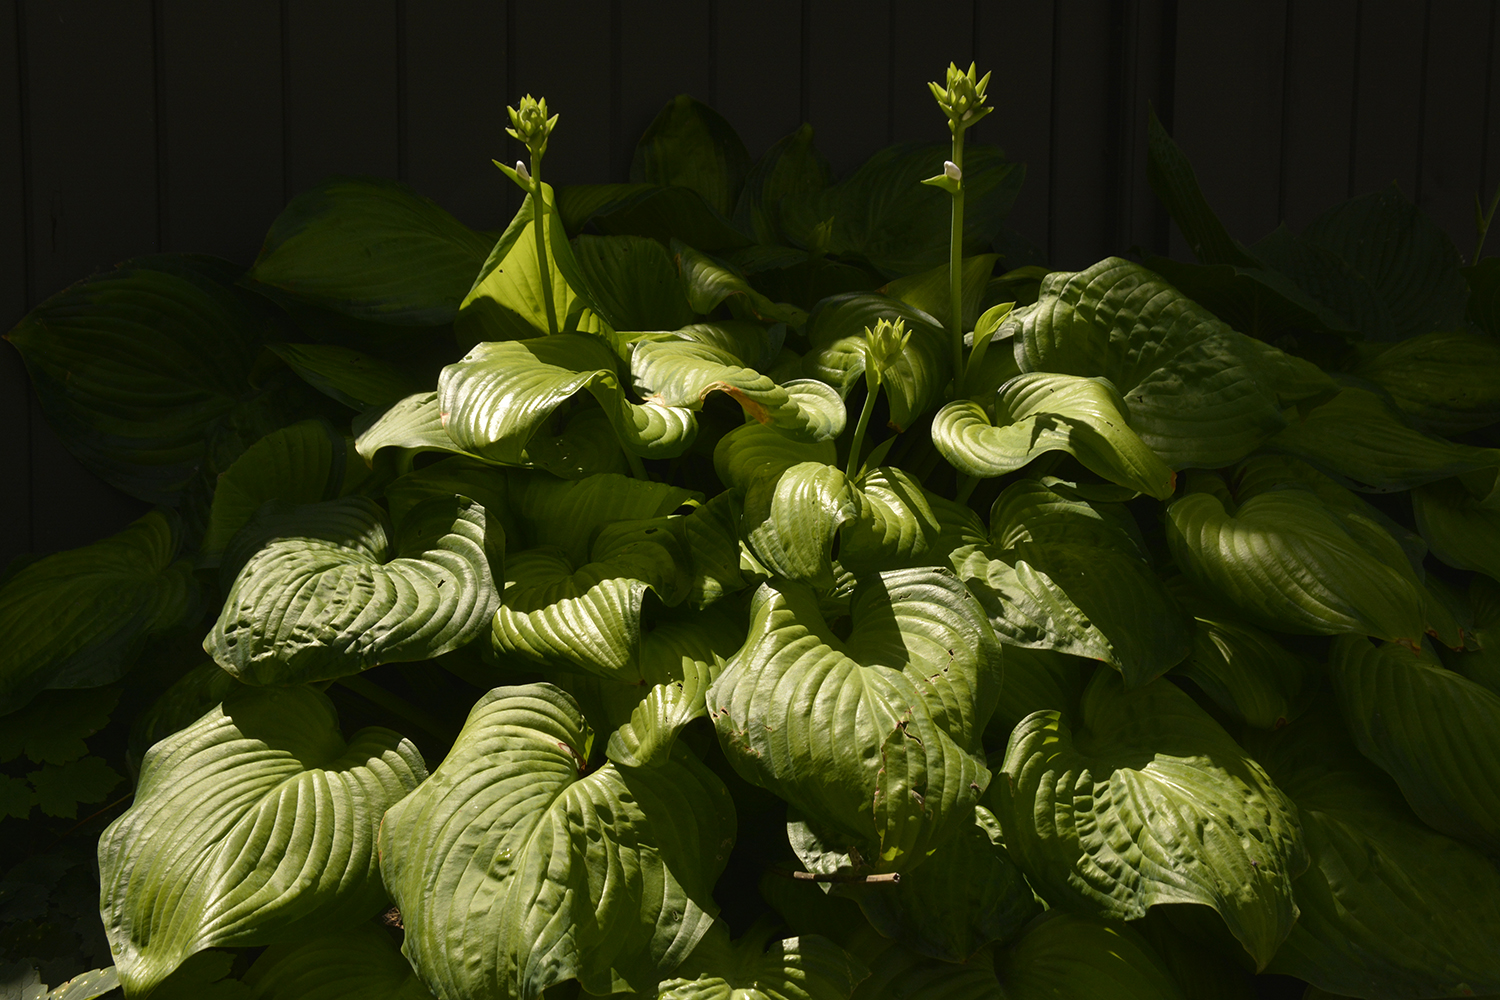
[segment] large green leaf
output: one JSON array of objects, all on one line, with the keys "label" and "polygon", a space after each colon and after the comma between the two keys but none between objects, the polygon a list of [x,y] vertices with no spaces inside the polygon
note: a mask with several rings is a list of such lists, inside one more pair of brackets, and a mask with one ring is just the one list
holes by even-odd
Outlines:
[{"label": "large green leaf", "polygon": [[1185,995],[1162,960],[1142,937],[1130,928],[1055,909],[1037,920],[1014,947],[1003,953],[995,965],[1006,1000],[1052,1000],[1056,998],[1094,998],[1112,1000],[1186,1000]]},{"label": "large green leaf", "polygon": [[681,284],[676,266],[658,241],[638,236],[580,236],[574,246],[574,255],[579,276],[589,297],[600,316],[616,330],[675,330],[692,322],[693,314]]},{"label": "large green leaf", "polygon": [[1188,492],[1167,509],[1167,537],[1176,562],[1193,583],[1228,604],[1253,623],[1273,630],[1315,634],[1357,633],[1415,644],[1425,631],[1424,592],[1396,542],[1377,523],[1333,510],[1313,490],[1290,487],[1257,492],[1235,505],[1218,477],[1206,477],[1201,492]]},{"label": "large green leaf", "polygon": [[954,963],[931,958],[883,938],[864,927],[847,946],[870,970],[870,974],[855,990],[853,1000],[992,1000],[1001,1000],[1005,997],[996,978],[994,956],[987,948],[965,963]]},{"label": "large green leaf", "polygon": [[335,178],[294,197],[274,222],[249,277],[312,304],[357,318],[406,325],[433,325],[452,322],[490,247],[485,237],[465,227],[436,204],[396,182],[371,178]]},{"label": "large green leaf", "polygon": [[575,233],[590,221],[602,232],[611,235],[634,235],[652,238],[665,245],[679,239],[688,245],[710,253],[730,251],[747,246],[749,242],[723,215],[711,207],[697,191],[683,186],[644,184],[601,184],[565,186],[559,193],[559,205],[568,230]]},{"label": "large green leaf", "polygon": [[1471,267],[1463,269],[1470,291],[1467,313],[1468,318],[1483,331],[1494,337],[1500,337],[1500,257],[1490,256],[1481,260]]},{"label": "large green leaf", "polygon": [[1244,247],[1231,237],[1204,197],[1191,164],[1160,122],[1153,109],[1148,112],[1148,147],[1147,180],[1153,192],[1163,204],[1187,240],[1191,250],[1204,264],[1256,268],[1260,264]]},{"label": "large green leaf", "polygon": [[432,1000],[430,995],[386,932],[370,922],[345,931],[322,935],[306,942],[274,944],[259,956],[245,974],[244,981],[253,991],[254,1000]]},{"label": "large green leaf", "polygon": [[760,561],[774,574],[824,590],[833,589],[836,577],[832,549],[841,527],[859,516],[863,497],[840,469],[817,462],[803,462],[787,468],[778,475],[754,478],[747,491],[743,520],[747,543]]},{"label": "large green leaf", "polygon": [[194,620],[199,612],[199,590],[189,562],[177,558],[181,542],[181,523],[171,511],[153,510],[116,535],[91,545],[51,555],[24,566],[0,586],[0,643],[6,651],[0,671],[0,715],[21,707],[42,689],[98,686],[116,680],[129,669],[150,637]]},{"label": "large green leaf", "polygon": [[710,891],[734,844],[735,814],[728,792],[713,774],[680,746],[668,763],[649,769],[618,768],[612,763],[584,773],[592,739],[574,700],[550,684],[494,689],[477,702],[450,754],[418,791],[388,811],[380,835],[381,872],[406,924],[405,953],[434,995],[450,998],[535,1000],[546,988],[573,978],[592,994],[650,990],[681,963],[710,927],[715,908]]},{"label": "large green leaf", "polygon": [[743,313],[758,320],[785,322],[800,329],[808,321],[806,312],[791,304],[774,302],[754,289],[747,280],[724,262],[709,256],[674,238],[670,246],[678,265],[688,302],[695,312],[707,315],[727,300],[736,308],[736,315]]},{"label": "large green leaf", "polygon": [[685,94],[679,94],[666,105],[648,127],[636,145],[630,171],[631,182],[686,187],[695,191],[713,208],[726,217],[733,214],[742,187],[751,168],[749,153],[731,125],[713,109]]},{"label": "large green leaf", "polygon": [[1330,678],[1346,723],[1360,751],[1393,777],[1415,813],[1428,825],[1491,854],[1500,854],[1500,695],[1444,667],[1434,657],[1392,645],[1374,646],[1363,638],[1350,636],[1336,640],[1330,661]]},{"label": "large green leaf", "polygon": [[1214,908],[1260,969],[1268,963],[1296,920],[1291,881],[1308,866],[1295,807],[1257,764],[1188,696],[1165,679],[1128,691],[1115,673],[1099,670],[1086,691],[1074,726],[1055,711],[1037,712],[1014,730],[1003,761],[1004,778],[991,784],[990,800],[1003,826],[1007,849],[1038,891],[1054,905],[1069,905],[1108,919],[1139,919],[1154,905],[1193,902]]},{"label": "large green leaf", "polygon": [[1453,567],[1478,571],[1500,580],[1500,510],[1473,496],[1460,479],[1449,479],[1422,486],[1412,491],[1412,505],[1417,527],[1435,557]]},{"label": "large green leaf", "polygon": [[1174,673],[1192,680],[1223,709],[1252,727],[1272,729],[1286,724],[1301,708],[1314,675],[1310,664],[1275,641],[1271,636],[1214,608],[1195,608],[1192,651]]},{"label": "large green leaf", "polygon": [[861,963],[825,937],[808,935],[766,941],[768,931],[754,929],[738,941],[731,942],[726,926],[719,922],[711,929],[680,968],[657,988],[657,1000],[848,1000],[859,982],[870,974]]},{"label": "large green leaf", "polygon": [[[989,544],[958,547],[951,554],[952,565],[980,602],[999,636],[1008,643],[1102,660],[1121,671],[1130,687],[1146,683],[1179,662],[1189,651],[1190,621],[1152,573],[1137,542],[1120,520],[1129,516],[1117,508],[1068,499],[1041,483],[1027,479],[1006,488],[992,510]],[[1152,623],[1150,630],[1139,627],[1144,620]]]},{"label": "large green leaf", "polygon": [[873,927],[918,953],[951,962],[965,962],[986,945],[1011,938],[1041,909],[1019,869],[1011,862],[1003,846],[1000,825],[988,808],[976,805],[973,825],[960,831],[936,849],[933,855],[915,870],[904,874],[898,884],[853,884],[835,889],[855,898]]},{"label": "large green leaf", "polygon": [[412,394],[387,407],[373,408],[354,420],[353,429],[356,441],[356,452],[373,466],[377,454],[387,448],[395,448],[403,452],[403,463],[408,471],[415,453],[430,451],[469,454],[447,434],[437,391]]},{"label": "large green leaf", "polygon": [[1417,430],[1408,425],[1397,409],[1374,391],[1347,385],[1331,400],[1291,423],[1267,443],[1269,448],[1304,459],[1353,489],[1379,493],[1398,491],[1475,470],[1500,466],[1500,449],[1476,447],[1455,443]]},{"label": "large green leaf", "polygon": [[540,473],[506,472],[508,502],[521,536],[514,548],[552,545],[563,549],[574,562],[586,561],[597,530],[611,521],[658,518],[671,514],[700,495],[665,483],[637,480],[618,474],[599,474],[577,482],[564,482]]},{"label": "large green leaf", "polygon": [[[853,574],[916,566],[948,566],[948,554],[958,546],[983,542],[985,534],[984,524],[970,508],[925,490],[914,476],[896,467],[878,466],[861,474],[852,485],[859,502],[855,516],[839,528],[839,562]],[[778,520],[778,527],[785,527],[785,520]]]},{"label": "large green leaf", "polygon": [[1336,388],[1330,379],[1311,364],[1233,330],[1149,270],[1119,258],[1108,258],[1078,273],[1054,272],[1043,279],[1038,304],[1020,315],[1014,349],[1021,370],[1106,378],[1124,395],[1133,431],[1172,468],[1223,466],[1243,457],[1288,424],[1282,410],[1295,403],[1311,403],[1329,397]]},{"label": "large green leaf", "polygon": [[812,196],[827,187],[832,179],[831,168],[813,144],[813,127],[804,123],[798,129],[779,140],[768,149],[747,176],[735,209],[734,222],[741,230],[760,244],[772,245],[783,242],[784,236],[781,221],[782,204],[785,199]]},{"label": "large green leaf", "polygon": [[381,663],[428,659],[461,647],[483,630],[497,605],[504,537],[498,523],[489,519],[483,506],[467,497],[450,494],[425,500],[408,510],[392,540],[383,511],[367,498],[353,497],[311,505],[267,504],[239,535],[224,560],[227,567],[241,566],[204,648],[224,668],[249,684],[284,684],[348,676]]},{"label": "large green leaf", "polygon": [[247,379],[269,327],[265,315],[234,290],[191,271],[128,265],[73,285],[37,306],[6,336],[24,358],[46,418],[72,453],[101,478],[131,495],[155,503],[176,503],[206,456],[211,429],[253,393]]},{"label": "large green leaf", "polygon": [[874,293],[850,293],[823,300],[808,318],[807,336],[811,347],[803,362],[804,372],[835,387],[843,397],[864,379],[866,330],[874,328],[879,320],[902,320],[912,336],[898,360],[882,374],[882,387],[890,409],[890,421],[898,431],[909,427],[921,416],[936,405],[953,372],[949,336],[932,317],[896,299]]},{"label": "large green leaf", "polygon": [[966,475],[990,478],[1018,470],[1045,452],[1063,451],[1073,455],[1097,475],[1164,500],[1175,491],[1176,474],[1131,429],[1128,405],[1108,379],[1029,372],[1012,379],[1002,387],[995,400],[993,418],[983,405],[970,400],[956,400],[946,405],[932,420],[932,441],[944,458]]},{"label": "large green leaf", "polygon": [[807,462],[832,467],[838,460],[834,441],[807,442],[794,439],[772,427],[751,420],[723,435],[715,445],[713,457],[714,468],[719,479],[726,487],[746,489],[758,479],[775,479],[793,466]]},{"label": "large green leaf", "polygon": [[346,347],[330,344],[274,343],[267,347],[310,385],[332,398],[356,410],[362,410],[370,406],[393,404],[419,390],[421,386],[411,374],[393,363]]},{"label": "large green leaf", "polygon": [[1390,346],[1361,360],[1353,372],[1379,386],[1418,428],[1437,434],[1458,434],[1500,422],[1500,346],[1495,337],[1464,330],[1431,332]]},{"label": "large green leaf", "polygon": [[913,868],[937,845],[969,823],[987,775],[979,755],[979,737],[994,706],[1000,679],[1000,651],[981,611],[954,576],[936,569],[910,569],[871,575],[860,582],[851,601],[852,630],[844,640],[832,631],[810,590],[781,580],[761,585],[752,603],[749,639],[711,688],[707,704],[726,754],[741,776],[780,795],[805,817],[812,845],[803,851],[804,862],[818,868],[892,871]]},{"label": "large green leaf", "polygon": [[560,334],[533,339],[478,343],[462,361],[444,368],[439,378],[438,399],[444,428],[459,448],[505,464],[522,465],[525,448],[561,405],[576,393],[588,391],[602,406],[623,448],[648,458],[675,457],[688,449],[697,433],[697,422],[688,408],[651,400],[638,404],[630,400],[620,382],[615,354],[603,339],[583,334]]},{"label": "large green leaf", "polygon": [[[936,319],[945,329],[950,328],[951,307],[949,277],[949,264],[945,263],[929,270],[892,281],[881,289],[884,294],[902,301]],[[962,330],[973,331],[999,254],[980,254],[963,260],[961,264],[961,307],[960,324]]]},{"label": "large green leaf", "polygon": [[1500,993],[1500,954],[1493,945],[1500,933],[1500,869],[1482,853],[1430,830],[1415,818],[1387,777],[1353,751],[1332,713],[1307,716],[1256,745],[1256,752],[1278,784],[1299,808],[1312,865],[1294,884],[1301,915],[1268,971],[1296,976],[1333,993],[1390,1000]]},{"label": "large green leaf", "polygon": [[106,830],[100,840],[101,912],[121,979],[130,995],[144,998],[189,956],[208,947],[269,944],[368,919],[386,904],[374,845],[383,812],[426,778],[424,762],[412,744],[386,729],[364,729],[345,744],[330,700],[307,687],[240,689],[192,725],[149,750],[132,807]]}]

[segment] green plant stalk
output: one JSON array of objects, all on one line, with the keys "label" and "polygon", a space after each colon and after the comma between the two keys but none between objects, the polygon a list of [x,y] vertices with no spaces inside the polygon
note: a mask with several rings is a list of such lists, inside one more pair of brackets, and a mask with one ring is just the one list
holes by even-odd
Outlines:
[{"label": "green plant stalk", "polygon": [[628,449],[622,446],[622,450],[625,452],[633,477],[642,481],[650,481],[650,476],[645,468],[641,457]]},{"label": "green plant stalk", "polygon": [[552,292],[546,245],[545,227],[548,210],[543,192],[541,169],[541,156],[533,154],[531,166],[533,209],[533,218],[539,274],[543,299],[548,322],[548,334],[555,334],[559,332]]},{"label": "green plant stalk", "polygon": [[852,481],[859,471],[859,461],[864,439],[873,410],[880,391],[880,385],[878,381],[871,383],[867,380],[867,395],[856,425],[846,466],[846,477]]},{"label": "green plant stalk", "polygon": [[[955,389],[954,398],[963,398],[966,373],[963,356],[962,289],[962,248],[965,200],[964,184],[960,173],[957,189],[951,195],[950,249],[949,272],[950,324]],[[951,160],[961,173],[965,129],[960,126],[954,128]]]}]

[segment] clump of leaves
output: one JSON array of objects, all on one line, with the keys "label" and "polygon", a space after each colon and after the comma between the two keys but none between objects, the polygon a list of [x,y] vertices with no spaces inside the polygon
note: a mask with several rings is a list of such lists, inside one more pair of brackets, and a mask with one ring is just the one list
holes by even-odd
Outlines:
[{"label": "clump of leaves", "polygon": [[99,838],[102,925],[125,996],[393,996],[525,1000],[568,994],[838,1000],[939,996],[1252,996],[1255,973],[1278,973],[1344,996],[1407,998],[1500,993],[1500,884],[1500,684],[1490,648],[1500,611],[1499,348],[1493,258],[1465,267],[1447,238],[1394,188],[1335,207],[1307,229],[1241,245],[1219,225],[1172,140],[1153,122],[1150,176],[1201,262],[1110,258],[1075,273],[996,269],[1023,169],[966,135],[988,113],[987,76],[953,67],[933,88],[950,141],[888,149],[836,183],[805,125],[754,162],[729,124],[686,96],[670,103],[639,142],[630,183],[552,188],[541,163],[559,116],[528,96],[509,116],[526,158],[500,168],[526,200],[493,244],[399,184],[338,178],[292,200],[248,273],[207,257],[147,257],[43,302],[11,332],[63,441],[112,484],[163,505],[113,539],[25,564],[0,589],[5,822],[101,800],[122,779],[84,742],[128,691],[133,804]]}]

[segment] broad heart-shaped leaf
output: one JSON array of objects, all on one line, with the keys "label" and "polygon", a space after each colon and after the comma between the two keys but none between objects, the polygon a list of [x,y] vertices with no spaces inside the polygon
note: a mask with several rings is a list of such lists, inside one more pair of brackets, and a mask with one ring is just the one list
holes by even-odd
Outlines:
[{"label": "broad heart-shaped leaf", "polygon": [[1187,240],[1190,248],[1200,261],[1211,265],[1226,264],[1244,267],[1256,267],[1260,263],[1231,237],[1203,196],[1191,164],[1151,109],[1148,116],[1148,147],[1147,180],[1153,192],[1160,199]]},{"label": "broad heart-shaped leaf", "polygon": [[[631,372],[636,385],[649,402],[661,406],[698,410],[711,392],[723,392],[737,402],[753,420],[776,428],[793,437],[812,442],[831,440],[843,433],[847,417],[845,405],[831,387],[814,380],[798,380],[783,386],[746,364],[745,358],[728,347],[723,324],[705,324],[686,327],[667,338],[638,341],[631,352]],[[759,332],[760,328],[753,324],[737,324]]]},{"label": "broad heart-shaped leaf", "polygon": [[106,830],[100,839],[101,913],[123,984],[130,995],[145,997],[187,957],[208,947],[268,944],[368,919],[386,905],[374,844],[382,813],[426,778],[426,768],[414,745],[387,729],[364,729],[346,744],[339,734],[335,711],[327,697],[306,687],[240,689],[192,725],[149,750],[132,807]]},{"label": "broad heart-shaped leaf", "polygon": [[738,941],[731,942],[727,926],[716,922],[682,966],[658,987],[656,1000],[849,1000],[857,984],[870,974],[860,962],[824,936],[810,935],[766,941],[767,930],[753,929]]},{"label": "broad heart-shaped leaf", "polygon": [[[949,250],[950,205],[947,193],[919,182],[943,171],[943,163],[951,153],[950,144],[899,144],[879,151],[844,180],[823,190],[785,197],[781,207],[781,226],[792,244],[805,247],[815,244],[814,227],[831,220],[827,252],[867,262],[888,277],[914,274],[946,261]],[[963,167],[966,196],[964,218],[964,256],[987,252],[1001,230],[1026,173],[1024,166],[1006,161],[999,147],[971,143],[966,147]]]},{"label": "broad heart-shaped leaf", "polygon": [[1130,927],[1097,920],[1055,908],[1035,921],[1013,947],[1001,953],[995,967],[1006,1000],[1045,1000],[1068,997],[1120,1000],[1189,1000],[1159,955]]},{"label": "broad heart-shaped leaf", "polygon": [[573,250],[578,273],[590,300],[601,317],[616,330],[676,330],[692,322],[694,314],[688,302],[675,265],[658,241],[638,236],[579,236]]},{"label": "broad heart-shaped leaf", "polygon": [[1085,693],[1076,728],[1055,712],[1037,712],[1013,731],[1002,768],[988,798],[1003,826],[1008,852],[1045,899],[1108,919],[1135,920],[1160,903],[1195,903],[1214,908],[1260,969],[1268,963],[1297,918],[1291,883],[1308,865],[1295,807],[1257,764],[1191,698],[1165,679],[1128,691],[1114,672],[1098,671]]},{"label": "broad heart-shaped leaf", "polygon": [[155,503],[176,504],[205,457],[210,428],[252,392],[247,380],[268,329],[268,320],[241,294],[187,268],[173,271],[128,265],[73,285],[36,307],[5,337],[22,353],[46,418],[75,456],[103,479],[131,495]]},{"label": "broad heart-shaped leaf", "polygon": [[245,982],[253,991],[254,1000],[432,1000],[432,995],[426,990],[387,933],[374,923],[364,923],[348,930],[322,935],[307,941],[275,944],[262,953],[245,974]]},{"label": "broad heart-shaped leaf", "polygon": [[734,222],[739,229],[760,244],[771,245],[783,242],[781,208],[784,198],[813,196],[832,181],[832,172],[826,160],[813,145],[814,128],[804,123],[798,129],[779,140],[764,154],[747,176],[735,209]]},{"label": "broad heart-shaped leaf", "polygon": [[444,368],[439,378],[438,397],[445,431],[461,449],[504,464],[521,465],[527,445],[563,403],[577,392],[586,391],[599,400],[623,449],[646,458],[677,457],[690,446],[698,430],[690,409],[651,401],[640,404],[630,401],[619,381],[615,354],[604,340],[594,336],[570,333],[525,340],[489,342],[476,345],[462,361]]},{"label": "broad heart-shaped leaf", "polygon": [[[949,265],[945,263],[921,273],[900,278],[887,284],[881,291],[885,294],[903,301],[937,320],[945,329],[949,328],[951,309],[949,278]],[[1001,257],[997,254],[981,254],[963,260],[961,267],[961,305],[960,328],[965,331],[973,330],[996,263]]]},{"label": "broad heart-shaped leaf", "polygon": [[619,474],[599,474],[577,482],[564,482],[547,475],[531,472],[506,471],[508,505],[521,535],[514,549],[550,545],[563,549],[574,562],[586,561],[598,529],[611,522],[666,517],[700,495],[663,483],[636,480]]},{"label": "broad heart-shaped leaf", "polygon": [[981,604],[997,633],[1006,643],[1102,660],[1120,670],[1129,686],[1141,685],[1160,675],[1188,654],[1190,621],[1153,574],[1117,508],[1068,499],[1039,482],[1027,480],[1009,486],[991,510],[990,544],[964,546],[951,552],[951,564]]},{"label": "broad heart-shaped leaf", "polygon": [[726,217],[733,213],[747,175],[751,168],[749,153],[731,125],[713,109],[685,94],[680,94],[667,104],[647,128],[636,145],[630,171],[631,182],[688,187],[695,191],[715,210]]},{"label": "broad heart-shaped leaf", "polygon": [[[499,569],[504,549],[503,532],[482,505],[466,497],[451,494],[429,498],[409,509],[392,541],[383,511],[366,497],[351,497],[312,505],[267,504],[235,539],[235,550],[252,553],[240,568],[204,648],[224,668],[248,684],[283,684],[346,677],[381,663],[429,659],[461,647],[483,630],[498,604]],[[226,554],[226,565],[238,565],[240,556],[234,550]]]},{"label": "broad heart-shaped leaf", "polygon": [[1133,431],[1172,468],[1223,466],[1243,457],[1288,424],[1282,410],[1292,404],[1318,401],[1332,395],[1335,384],[1314,365],[1234,331],[1146,268],[1118,258],[1109,258],[1077,273],[1054,272],[1043,279],[1038,303],[1016,320],[1015,354],[1021,370],[1106,378],[1124,395]]},{"label": "broad heart-shaped leaf", "polygon": [[[535,232],[536,212],[534,195],[527,194],[519,211],[485,259],[460,306],[458,322],[480,340],[519,340],[553,332],[575,330],[588,323],[584,314],[590,304],[581,295],[584,284],[556,209],[551,185],[542,184],[547,210],[542,213],[546,260],[538,261]],[[549,276],[552,320],[549,315],[541,277],[544,266]],[[548,324],[555,321],[555,331]]]},{"label": "broad heart-shaped leaf", "polygon": [[380,179],[343,177],[330,180],[293,198],[274,222],[249,277],[312,304],[358,318],[402,325],[434,325],[451,322],[490,249],[485,237],[468,229],[437,205],[398,183]]},{"label": "broad heart-shaped leaf", "polygon": [[1254,750],[1278,784],[1298,807],[1311,859],[1311,868],[1294,883],[1301,916],[1267,971],[1296,976],[1336,994],[1406,1000],[1422,997],[1500,993],[1500,954],[1493,945],[1500,933],[1500,868],[1478,851],[1433,831],[1417,820],[1386,776],[1353,750],[1332,713],[1315,713],[1255,743]]},{"label": "broad heart-shaped leaf", "polygon": [[1011,939],[1040,909],[1031,890],[1005,851],[999,823],[988,809],[976,805],[973,825],[960,831],[941,845],[920,867],[903,875],[899,884],[855,884],[836,886],[834,891],[854,897],[875,929],[922,954],[951,962],[964,962],[989,943]]},{"label": "broad heart-shaped leaf", "polygon": [[345,437],[325,421],[307,420],[273,432],[252,446],[218,477],[207,527],[199,547],[198,566],[215,567],[232,536],[253,516],[262,503],[272,499],[290,503],[314,503],[343,496],[357,488],[368,472]]},{"label": "broad heart-shaped leaf", "polygon": [[667,244],[676,239],[710,254],[746,247],[750,242],[724,216],[711,207],[697,191],[687,187],[646,184],[567,185],[559,193],[559,202],[565,224],[570,232],[576,233],[589,221],[605,234],[643,236]]},{"label": "broad heart-shaped leaf", "polygon": [[774,479],[793,466],[808,462],[832,467],[837,461],[836,447],[832,441],[811,443],[796,440],[767,425],[751,421],[723,435],[715,445],[713,459],[716,475],[726,487],[746,489],[756,480],[764,478]]},{"label": "broad heart-shaped leaf", "polygon": [[1376,647],[1361,637],[1348,636],[1335,641],[1330,662],[1330,676],[1342,714],[1359,750],[1393,777],[1415,812],[1430,826],[1493,855],[1500,854],[1500,695],[1444,667],[1433,657],[1390,645]]},{"label": "broad heart-shaped leaf", "polygon": [[804,373],[832,385],[843,396],[863,380],[866,357],[864,347],[865,331],[874,327],[880,319],[903,321],[912,336],[901,356],[882,376],[882,384],[890,409],[890,421],[898,431],[909,427],[936,404],[953,374],[949,336],[932,317],[896,299],[873,293],[850,293],[825,299],[809,315],[807,333],[811,348],[803,360]]},{"label": "broad heart-shaped leaf", "polygon": [[1315,677],[1310,664],[1275,641],[1270,635],[1210,606],[1195,604],[1182,587],[1179,592],[1184,604],[1192,608],[1195,620],[1191,651],[1187,659],[1174,670],[1174,674],[1192,680],[1223,709],[1252,727],[1271,729],[1283,726],[1297,714]]},{"label": "broad heart-shaped leaf", "polygon": [[1394,492],[1479,469],[1500,467],[1500,449],[1476,447],[1455,443],[1414,429],[1406,423],[1398,410],[1373,390],[1345,385],[1334,398],[1300,418],[1292,418],[1287,427],[1267,442],[1268,449],[1300,457],[1352,489],[1377,493]]},{"label": "broad heart-shaped leaf", "polygon": [[[1375,522],[1335,511],[1311,490],[1290,485],[1253,494],[1231,511],[1214,492],[1189,492],[1167,508],[1167,539],[1177,565],[1194,584],[1234,608],[1250,622],[1273,630],[1312,634],[1356,633],[1417,644],[1425,630],[1424,594],[1414,572],[1393,539]],[[1215,477],[1208,477],[1205,488],[1224,485]]]},{"label": "broad heart-shaped leaf", "polygon": [[1131,429],[1126,402],[1107,379],[1030,372],[1012,379],[1003,386],[994,402],[994,419],[980,403],[958,399],[944,406],[932,420],[932,441],[944,458],[966,475],[988,478],[1015,471],[1048,451],[1064,451],[1075,456],[1090,470],[1107,479],[1164,500],[1174,492],[1176,475]]},{"label": "broad heart-shaped leaf", "polygon": [[369,464],[374,465],[376,455],[386,448],[396,448],[402,452],[400,464],[409,472],[414,454],[425,451],[438,451],[476,456],[460,447],[448,434],[445,428],[437,391],[412,394],[387,407],[373,408],[355,419],[353,426],[356,451]]},{"label": "broad heart-shaped leaf", "polygon": [[840,563],[853,574],[916,566],[948,566],[948,554],[957,546],[984,541],[984,524],[971,509],[925,490],[913,476],[895,467],[878,466],[859,476],[852,484],[860,502],[855,517],[840,527]]},{"label": "broad heart-shaped leaf", "polygon": [[800,329],[807,323],[807,312],[788,303],[776,303],[754,289],[747,280],[724,263],[696,250],[682,241],[674,239],[670,247],[680,270],[684,290],[691,308],[697,313],[708,314],[728,299],[738,315],[743,313],[758,320],[785,322]]},{"label": "broad heart-shaped leaf", "polygon": [[1394,344],[1362,360],[1353,372],[1379,386],[1418,428],[1437,434],[1458,434],[1500,422],[1500,346],[1495,337],[1466,330],[1432,332]]},{"label": "broad heart-shaped leaf", "polygon": [[392,404],[421,389],[411,375],[392,363],[346,347],[329,344],[277,343],[268,345],[269,349],[310,385],[332,398],[356,410],[363,410],[373,405]]},{"label": "broad heart-shaped leaf", "polygon": [[870,974],[856,989],[852,1000],[1000,1000],[1005,997],[996,978],[994,957],[989,950],[983,950],[966,963],[954,963],[930,958],[882,937],[869,928],[861,928],[845,946],[870,969]]},{"label": "broad heart-shaped leaf", "polygon": [[0,643],[6,652],[0,670],[0,714],[15,711],[43,689],[93,687],[113,682],[128,670],[150,636],[194,620],[200,609],[199,589],[188,561],[176,559],[181,543],[181,524],[174,512],[154,509],[114,536],[88,546],[51,555],[24,566],[0,588]]},{"label": "broad heart-shaped leaf", "polygon": [[860,581],[850,604],[853,629],[846,641],[834,635],[810,590],[781,580],[761,585],[752,602],[749,638],[708,692],[709,709],[726,754],[739,774],[782,797],[804,816],[816,846],[802,857],[813,866],[887,871],[911,869],[932,849],[972,821],[973,807],[988,777],[979,753],[979,739],[999,692],[1001,652],[979,608],[950,573],[923,567],[871,575]]},{"label": "broad heart-shaped leaf", "polygon": [[715,908],[710,892],[733,847],[736,823],[732,799],[720,781],[681,746],[669,762],[651,769],[616,768],[612,763],[582,774],[591,737],[575,701],[551,684],[492,689],[473,708],[450,754],[420,789],[387,812],[380,836],[381,873],[404,918],[405,953],[434,995],[449,998],[535,1000],[549,987],[572,978],[592,994],[649,990],[676,968],[709,929]]},{"label": "broad heart-shaped leaf", "polygon": [[1500,511],[1475,498],[1458,478],[1424,485],[1412,491],[1412,504],[1417,527],[1435,557],[1452,567],[1479,571],[1500,580]]}]

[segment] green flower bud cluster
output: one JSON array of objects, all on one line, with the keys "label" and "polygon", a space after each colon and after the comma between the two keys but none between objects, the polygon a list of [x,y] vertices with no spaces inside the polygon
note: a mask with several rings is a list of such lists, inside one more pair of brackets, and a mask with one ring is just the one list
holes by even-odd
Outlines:
[{"label": "green flower bud cluster", "polygon": [[558,119],[557,115],[549,116],[545,96],[539,100],[528,94],[521,99],[517,108],[506,107],[512,126],[506,130],[508,134],[525,144],[534,158],[539,158],[545,153],[549,137]]},{"label": "green flower bud cluster", "polygon": [[991,74],[987,73],[980,79],[977,74],[976,66],[972,62],[966,73],[951,62],[946,75],[946,87],[930,81],[929,87],[940,107],[948,117],[950,130],[956,133],[975,124],[994,109],[984,106],[986,90]]},{"label": "green flower bud cluster", "polygon": [[865,332],[864,350],[866,358],[865,375],[872,392],[881,382],[884,374],[900,359],[911,336],[902,319],[893,320],[879,319],[874,327],[866,327]]}]

